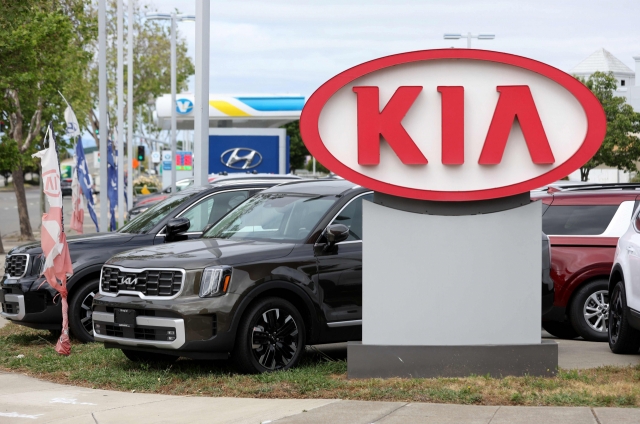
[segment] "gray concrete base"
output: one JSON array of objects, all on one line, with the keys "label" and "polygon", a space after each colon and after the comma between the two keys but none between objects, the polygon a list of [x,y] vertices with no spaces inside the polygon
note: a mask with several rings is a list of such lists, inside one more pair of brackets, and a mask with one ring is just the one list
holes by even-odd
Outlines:
[{"label": "gray concrete base", "polygon": [[489,374],[493,377],[516,376],[530,375],[535,376],[552,376],[556,374],[558,365],[558,344],[551,340],[543,340],[541,344],[518,345],[440,346],[398,346],[364,345],[360,342],[350,342],[347,348],[348,378],[391,378],[396,377],[409,378],[460,377]]}]

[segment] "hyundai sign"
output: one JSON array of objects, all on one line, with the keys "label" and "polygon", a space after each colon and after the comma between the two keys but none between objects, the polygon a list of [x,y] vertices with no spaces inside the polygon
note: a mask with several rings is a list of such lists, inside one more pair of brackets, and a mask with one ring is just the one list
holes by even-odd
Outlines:
[{"label": "hyundai sign", "polygon": [[523,57],[490,51],[466,49],[446,49],[411,52],[385,57],[361,64],[330,79],[311,96],[302,112],[300,128],[303,139],[311,154],[330,170],[355,183],[386,194],[417,199],[449,201],[481,200],[515,195],[543,186],[566,176],[586,163],[597,151],[606,133],[606,119],[599,101],[585,85],[570,75],[548,65]]},{"label": "hyundai sign", "polygon": [[286,174],[289,170],[289,140],[284,129],[276,128],[266,128],[262,129],[256,128],[249,129],[231,128],[211,128],[210,132],[209,157],[209,173],[217,174],[221,172],[232,173],[244,173],[249,172],[277,174]]}]

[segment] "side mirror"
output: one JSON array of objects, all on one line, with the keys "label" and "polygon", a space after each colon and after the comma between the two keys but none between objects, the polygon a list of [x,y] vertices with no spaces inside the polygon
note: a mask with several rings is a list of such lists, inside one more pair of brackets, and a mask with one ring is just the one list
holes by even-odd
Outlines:
[{"label": "side mirror", "polygon": [[167,223],[165,231],[166,232],[165,239],[166,242],[186,240],[187,236],[180,234],[185,232],[189,229],[190,225],[190,219],[182,217],[172,219]]},{"label": "side mirror", "polygon": [[167,193],[171,193],[172,189],[172,187],[168,187],[164,189],[163,192],[169,194]]},{"label": "side mirror", "polygon": [[349,236],[349,228],[342,224],[333,224],[326,228],[325,235],[330,246],[340,242],[345,241]]}]

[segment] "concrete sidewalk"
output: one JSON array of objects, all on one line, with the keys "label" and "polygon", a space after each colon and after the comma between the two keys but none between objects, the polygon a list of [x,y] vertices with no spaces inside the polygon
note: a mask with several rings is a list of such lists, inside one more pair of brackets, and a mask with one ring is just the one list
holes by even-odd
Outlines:
[{"label": "concrete sidewalk", "polygon": [[5,424],[30,422],[41,423],[90,424],[205,423],[329,423],[333,424],[404,423],[486,423],[605,424],[640,423],[640,410],[616,408],[558,407],[471,406],[394,402],[373,402],[325,400],[220,398],[174,396],[95,390],[44,382],[18,374],[0,373],[0,422]]}]

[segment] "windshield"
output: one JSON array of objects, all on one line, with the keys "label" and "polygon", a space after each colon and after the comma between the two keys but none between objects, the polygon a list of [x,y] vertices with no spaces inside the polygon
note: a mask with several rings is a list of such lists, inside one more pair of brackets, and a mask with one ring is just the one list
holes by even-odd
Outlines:
[{"label": "windshield", "polygon": [[177,194],[169,197],[153,206],[149,209],[135,218],[120,230],[121,233],[142,234],[146,233],[149,231],[162,220],[173,210],[184,202],[194,194],[189,195],[183,195]]},{"label": "windshield", "polygon": [[205,234],[203,238],[246,239],[272,241],[301,241],[307,238],[325,214],[338,199],[334,196],[309,196],[289,194],[260,194],[248,200],[229,213]]}]

